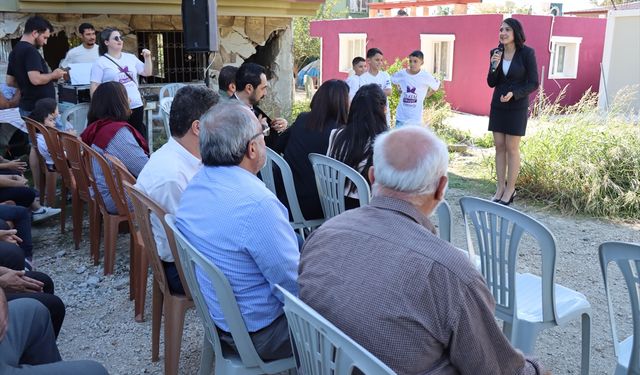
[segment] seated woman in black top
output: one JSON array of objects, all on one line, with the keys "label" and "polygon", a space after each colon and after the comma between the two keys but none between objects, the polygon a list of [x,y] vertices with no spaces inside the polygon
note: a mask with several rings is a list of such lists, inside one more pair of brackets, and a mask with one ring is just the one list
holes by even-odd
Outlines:
[{"label": "seated woman in black top", "polygon": [[[341,127],[331,133],[327,155],[346,164],[356,170],[370,183],[368,176],[369,169],[372,165],[373,149],[373,143],[377,135],[388,130],[386,118],[387,98],[380,86],[376,84],[368,84],[359,88],[352,101],[346,126]],[[345,190],[345,204],[347,209],[359,207],[358,195],[355,187],[348,184]]]},{"label": "seated woman in black top", "polygon": [[[324,217],[319,199],[313,170],[307,155],[312,153],[326,154],[329,142],[329,136],[332,130],[346,124],[349,106],[348,85],[343,81],[334,79],[323,83],[313,97],[310,106],[312,111],[301,113],[297,118],[292,126],[281,135],[275,150],[284,154],[284,158],[291,167],[299,203],[304,217],[309,220]],[[281,201],[288,207],[284,194],[278,194]]]}]

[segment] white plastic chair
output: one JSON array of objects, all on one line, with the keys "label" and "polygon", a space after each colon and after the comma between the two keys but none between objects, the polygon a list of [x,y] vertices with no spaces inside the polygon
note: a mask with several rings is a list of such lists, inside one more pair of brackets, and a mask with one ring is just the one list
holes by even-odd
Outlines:
[{"label": "white plastic chair", "polygon": [[[268,362],[264,362],[257,353],[248,332],[232,289],[225,275],[213,264],[201,255],[189,242],[176,227],[175,216],[168,213],[165,217],[165,222],[173,231],[182,268],[188,287],[191,292],[198,314],[204,326],[205,334],[200,370],[200,374],[211,374],[215,356],[215,374],[219,375],[254,374],[274,374],[295,368],[296,364],[293,357]],[[216,294],[226,321],[229,327],[238,352],[222,346],[216,327],[211,317],[195,273],[195,266],[209,280]]]},{"label": "white plastic chair", "polygon": [[393,370],[344,333],[306,304],[283,288],[276,284],[276,286],[284,295],[284,309],[287,319],[292,340],[293,350],[297,352],[300,362],[302,375],[322,375],[326,374],[341,375],[351,375],[355,366],[365,374],[385,375],[383,374],[396,374]]},{"label": "white plastic chair", "polygon": [[300,234],[304,239],[304,228],[314,229],[323,223],[325,219],[306,220],[303,215],[299,203],[294,183],[293,174],[290,167],[284,158],[270,148],[267,148],[267,160],[260,172],[261,177],[266,187],[276,195],[276,187],[273,166],[277,166],[281,174],[287,200],[289,205],[289,209],[293,219],[290,223],[294,230],[298,230]]},{"label": "white plastic chair", "polygon": [[[610,322],[615,354],[617,358],[617,364],[613,375],[621,375],[625,374],[640,375],[640,244],[617,242],[605,242],[599,246],[599,257],[607,299]],[[616,328],[615,315],[610,294],[608,278],[608,266],[610,262],[616,262],[622,273],[627,287],[630,300],[633,324],[633,334],[620,342]]]},{"label": "white plastic chair", "polygon": [[173,100],[173,96],[169,97],[164,97],[160,99],[159,110],[162,117],[163,122],[167,138],[171,137],[170,125],[169,120],[172,102]]},{"label": "white plastic chair", "polygon": [[159,95],[158,97],[160,101],[164,98],[167,97],[174,97],[178,90],[183,87],[187,85],[183,83],[170,83],[162,86],[159,91]]},{"label": "white plastic chair", "polygon": [[63,112],[61,118],[64,124],[70,123],[73,127],[78,135],[82,133],[87,126],[87,115],[89,110],[90,104],[88,103],[81,103],[74,105]]},{"label": "white plastic chair", "polygon": [[[549,230],[538,221],[512,208],[482,199],[464,196],[460,201],[466,230],[469,256],[475,255],[471,238],[468,219],[472,221],[475,231],[481,264],[481,271],[490,290],[496,301],[496,317],[504,321],[503,331],[513,345],[527,354],[533,354],[537,335],[542,330],[559,325],[564,325],[576,317],[582,317],[582,351],[581,370],[584,375],[589,373],[590,352],[591,306],[584,295],[554,282],[555,272],[556,250],[555,239]],[[525,233],[531,235],[537,242],[541,250],[542,269],[542,277],[528,273],[516,274],[516,264],[520,240]]]},{"label": "white plastic chair", "polygon": [[313,168],[321,205],[324,213],[325,221],[345,211],[345,197],[344,193],[348,178],[355,186],[359,197],[360,206],[367,205],[370,200],[371,194],[369,185],[363,176],[354,169],[343,163],[327,156],[311,152],[308,156]]},{"label": "white plastic chair", "polygon": [[438,234],[441,239],[451,243],[451,236],[452,218],[450,205],[445,201],[443,200],[436,209],[435,213],[438,219]]}]

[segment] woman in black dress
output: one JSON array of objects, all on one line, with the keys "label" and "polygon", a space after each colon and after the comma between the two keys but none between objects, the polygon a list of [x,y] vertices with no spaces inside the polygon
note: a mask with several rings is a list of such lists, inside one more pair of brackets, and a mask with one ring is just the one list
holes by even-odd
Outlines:
[{"label": "woman in black dress", "polygon": [[497,190],[492,201],[507,205],[512,203],[515,193],[515,187],[520,167],[520,157],[519,146],[521,137],[525,135],[528,116],[529,95],[537,89],[539,82],[535,54],[533,49],[524,45],[526,39],[522,26],[518,20],[511,18],[507,18],[502,23],[499,34],[501,46],[491,51],[490,69],[487,78],[488,85],[494,89],[491,105],[489,124],[489,130],[493,132],[496,154],[495,159],[497,179]]},{"label": "woman in black dress", "polygon": [[[291,168],[299,204],[304,217],[308,220],[316,219],[324,217],[317,190],[314,173],[308,155],[312,153],[326,154],[329,142],[329,136],[332,130],[346,124],[349,108],[348,86],[344,81],[332,79],[323,83],[314,95],[310,105],[312,111],[302,113],[297,117],[293,125],[280,135],[278,142],[274,148],[276,152],[282,152],[284,158]],[[278,189],[279,199],[288,207],[283,189]]]}]

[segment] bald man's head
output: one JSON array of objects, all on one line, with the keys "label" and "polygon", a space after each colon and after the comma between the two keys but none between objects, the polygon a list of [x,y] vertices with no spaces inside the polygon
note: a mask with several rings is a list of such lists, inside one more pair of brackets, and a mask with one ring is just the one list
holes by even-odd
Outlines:
[{"label": "bald man's head", "polygon": [[394,191],[415,195],[430,194],[435,192],[441,177],[446,175],[448,164],[448,154],[446,146],[436,135],[426,128],[412,126],[389,131],[378,136],[375,141],[373,163],[375,175],[375,183]]}]

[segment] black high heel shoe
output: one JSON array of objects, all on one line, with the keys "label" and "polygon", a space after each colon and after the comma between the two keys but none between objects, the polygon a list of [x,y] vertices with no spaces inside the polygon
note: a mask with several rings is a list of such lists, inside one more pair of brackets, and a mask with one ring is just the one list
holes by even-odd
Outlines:
[{"label": "black high heel shoe", "polygon": [[[500,198],[492,198],[492,202],[499,203],[497,202],[501,202],[502,195],[501,194]],[[507,185],[507,184],[505,181],[505,189]]]},{"label": "black high heel shoe", "polygon": [[498,202],[498,203],[503,205],[508,206],[512,203],[513,203],[514,197],[516,196],[516,192],[515,190],[508,201],[503,201],[501,198]]}]

